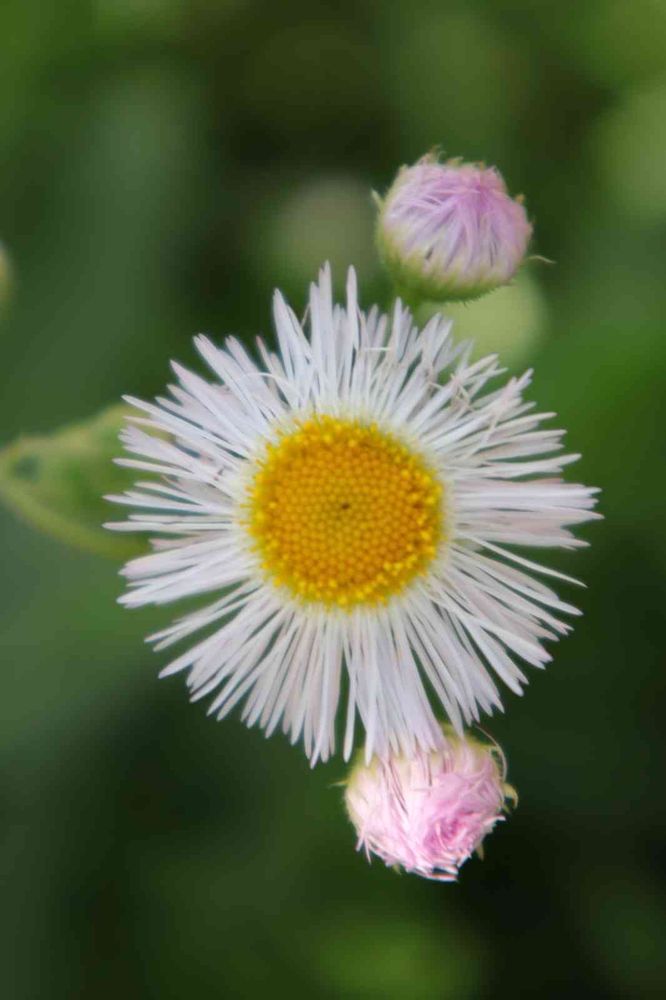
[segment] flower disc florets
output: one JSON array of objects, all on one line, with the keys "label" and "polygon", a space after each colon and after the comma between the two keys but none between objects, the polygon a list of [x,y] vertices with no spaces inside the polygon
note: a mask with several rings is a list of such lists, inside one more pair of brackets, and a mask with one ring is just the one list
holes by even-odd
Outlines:
[{"label": "flower disc florets", "polygon": [[276,585],[285,585],[303,600],[344,607],[385,602],[389,596],[397,594],[427,566],[436,553],[441,534],[441,506],[442,486],[422,458],[393,436],[361,421],[322,416],[304,421],[267,451],[252,484],[248,526],[260,552],[267,575]]},{"label": "flower disc florets", "polygon": [[510,281],[524,258],[532,231],[522,200],[509,197],[503,178],[496,168],[453,161],[441,164],[434,156],[426,156],[412,166],[402,168],[381,205],[377,232],[380,252],[398,288],[411,297],[440,301],[473,299]]},{"label": "flower disc florets", "polygon": [[381,858],[389,866],[400,866],[407,871],[443,881],[455,881],[461,866],[474,851],[478,851],[484,838],[502,818],[506,800],[516,800],[516,793],[505,781],[505,761],[498,747],[486,744],[468,735],[457,736],[451,727],[446,727],[442,749],[429,753],[419,752],[413,756],[391,756],[386,759],[376,757],[367,765],[361,762],[352,770],[345,794],[348,813],[358,833],[358,847]]}]

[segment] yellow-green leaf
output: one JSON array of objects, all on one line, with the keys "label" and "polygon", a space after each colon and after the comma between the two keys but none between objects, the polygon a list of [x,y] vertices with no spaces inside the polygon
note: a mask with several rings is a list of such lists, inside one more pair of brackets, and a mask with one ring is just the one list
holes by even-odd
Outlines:
[{"label": "yellow-green leaf", "polygon": [[132,473],[115,465],[112,459],[121,453],[118,435],[128,411],[123,405],[108,407],[89,420],[65,426],[45,435],[21,437],[0,451],[0,500],[35,527],[74,546],[114,558],[123,559],[145,550],[146,544],[141,538],[112,532],[102,527],[103,522],[113,518],[113,507],[102,498],[105,494],[122,492],[132,481]]}]

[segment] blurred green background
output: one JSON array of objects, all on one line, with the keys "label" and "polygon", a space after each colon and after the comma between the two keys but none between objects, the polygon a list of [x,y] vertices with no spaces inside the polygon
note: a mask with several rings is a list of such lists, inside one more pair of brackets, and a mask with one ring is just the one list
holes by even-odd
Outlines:
[{"label": "blurred green background", "polygon": [[195,365],[192,333],[270,332],[269,295],[277,283],[301,311],[308,282],[326,257],[342,283],[347,263],[358,265],[366,305],[387,293],[372,250],[371,187],[383,191],[397,167],[439,143],[447,154],[497,163],[536,221],[535,251],[557,263],[533,263],[513,287],[456,311],[462,330],[501,350],[512,368],[536,365],[535,399],[558,413],[572,448],[585,454],[575,474],[602,487],[604,522],[583,532],[593,547],[557,564],[586,580],[589,589],[575,594],[585,614],[545,675],[533,673],[525,699],[506,696],[507,715],[487,724],[507,752],[521,806],[486,843],[486,861],[470,860],[458,886],[441,886],[365,864],[340,805],[341,761],[310,771],[301,751],[230,720],[218,725],[186,701],[181,677],[157,683],[159,660],[141,638],[170,612],[125,612],[114,603],[121,587],[113,561],[75,550],[0,510],[2,694],[0,727],[3,995],[10,1000],[289,996],[321,998],[649,997],[666,995],[666,845],[663,624],[666,537],[663,524],[666,357],[666,4],[661,0],[589,0],[584,3],[328,0],[7,0],[0,6],[0,314],[2,442],[85,418],[128,392],[150,396],[164,386],[171,356]]}]

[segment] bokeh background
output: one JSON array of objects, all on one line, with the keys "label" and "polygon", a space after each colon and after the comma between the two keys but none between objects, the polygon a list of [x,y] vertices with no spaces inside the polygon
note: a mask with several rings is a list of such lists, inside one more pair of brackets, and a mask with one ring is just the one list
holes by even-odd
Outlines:
[{"label": "bokeh background", "polygon": [[[157,683],[158,659],[141,637],[169,615],[120,610],[118,563],[40,533],[0,504],[2,693],[0,713],[0,828],[3,877],[2,992],[10,1000],[289,996],[320,998],[650,997],[666,995],[666,845],[663,624],[666,536],[664,532],[664,394],[666,378],[666,4],[661,0],[588,0],[584,3],[327,0],[6,0],[0,7],[0,434],[3,443],[89,417],[128,391],[149,396],[162,388],[173,356],[193,365],[192,333],[270,332],[269,297],[274,284],[284,288],[299,311],[318,265],[328,257],[341,283],[347,263],[358,265],[366,305],[388,294],[372,248],[372,188],[383,191],[397,168],[430,148],[498,164],[536,221],[535,252],[555,263],[533,262],[512,287],[456,312],[460,328],[503,353],[511,369],[536,365],[534,397],[569,429],[569,445],[585,454],[576,475],[603,487],[604,522],[584,530],[593,547],[557,564],[588,582],[576,596],[586,615],[521,699],[506,696],[507,714],[487,724],[508,755],[521,806],[486,843],[486,860],[470,860],[458,885],[443,886],[396,874],[355,854],[353,833],[341,809],[341,761],[310,771],[302,752],[231,720],[218,725],[186,701],[181,677]],[[15,467],[29,483],[52,453],[48,445]]]}]

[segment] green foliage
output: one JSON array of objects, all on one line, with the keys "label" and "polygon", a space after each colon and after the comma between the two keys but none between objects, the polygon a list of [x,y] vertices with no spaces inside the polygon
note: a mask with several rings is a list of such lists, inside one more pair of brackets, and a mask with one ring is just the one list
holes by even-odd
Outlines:
[{"label": "green foliage", "polygon": [[105,556],[122,559],[138,553],[144,547],[139,539],[110,532],[102,527],[102,522],[109,519],[111,508],[103,498],[106,493],[122,491],[134,478],[112,461],[121,451],[118,435],[127,411],[125,407],[118,405],[109,408],[89,420],[70,425],[45,435],[20,437],[0,452],[0,498],[20,516],[39,529],[77,547]]},{"label": "green foliage", "polygon": [[0,241],[0,317],[3,311],[11,292],[11,281],[12,277],[9,256],[3,244]]}]

